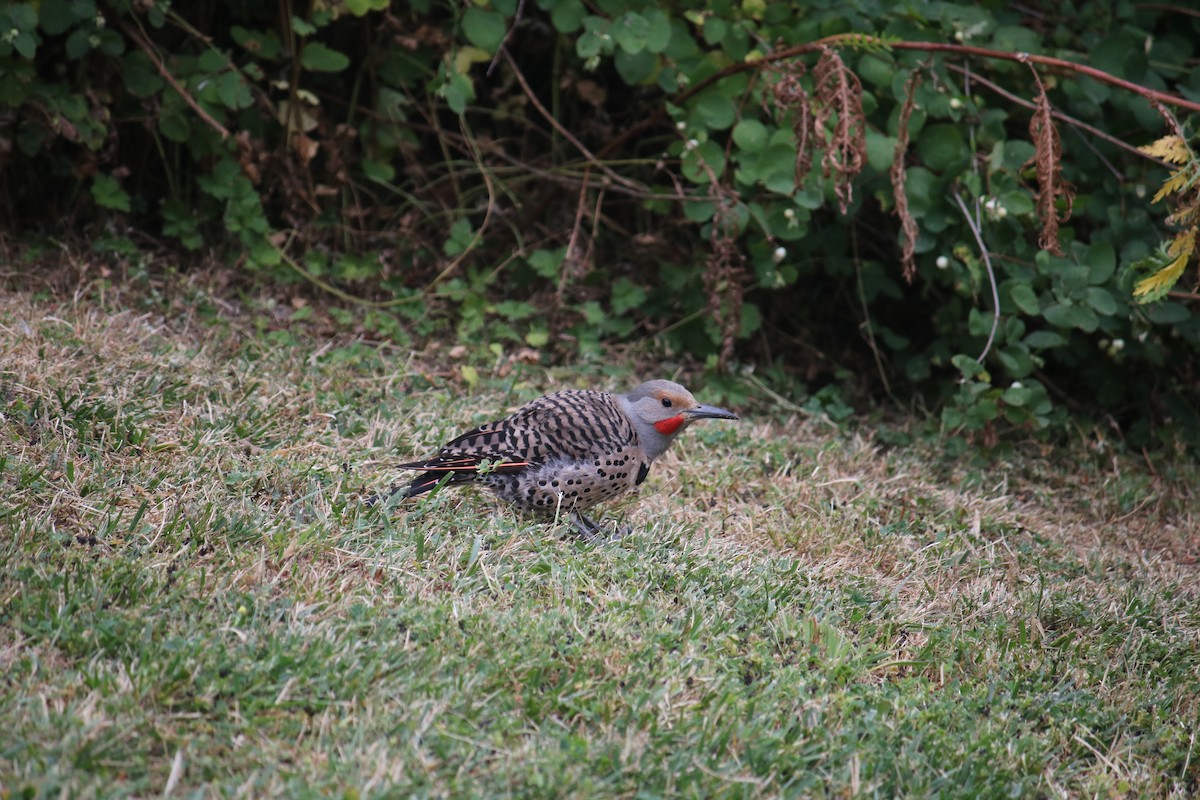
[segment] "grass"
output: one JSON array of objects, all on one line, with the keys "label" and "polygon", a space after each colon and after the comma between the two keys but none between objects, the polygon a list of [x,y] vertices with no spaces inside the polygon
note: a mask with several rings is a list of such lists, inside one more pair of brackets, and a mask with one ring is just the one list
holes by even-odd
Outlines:
[{"label": "grass", "polygon": [[740,424],[695,425],[653,471],[640,497],[609,510],[636,532],[613,544],[586,545],[560,527],[517,517],[483,494],[451,490],[389,513],[362,501],[400,476],[388,466],[566,381],[565,374],[518,370],[471,394],[400,352],[258,327],[235,313],[207,323],[9,294],[0,302],[0,796],[836,797],[1188,797],[1200,790],[1200,539],[1195,466],[1145,462],[1078,444],[1061,453],[1027,449],[1003,459],[946,461],[927,449],[886,449],[870,436],[754,407]]}]

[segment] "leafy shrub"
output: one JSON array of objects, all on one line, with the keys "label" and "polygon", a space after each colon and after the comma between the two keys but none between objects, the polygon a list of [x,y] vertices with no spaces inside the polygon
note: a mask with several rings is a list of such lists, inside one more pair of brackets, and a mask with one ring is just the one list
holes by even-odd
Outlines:
[{"label": "leafy shrub", "polygon": [[[399,337],[452,322],[464,339],[540,349],[557,359],[594,356],[601,341],[658,334],[669,346],[722,367],[749,360],[774,363],[814,391],[845,375],[866,392],[918,394],[941,409],[944,427],[990,439],[1008,429],[1058,430],[1072,407],[1110,416],[1139,446],[1160,439],[1200,444],[1196,391],[1200,327],[1181,282],[1195,241],[1196,171],[1190,130],[1173,113],[1197,111],[1199,20],[1170,10],[1083,2],[1046,11],[947,3],[882,11],[875,3],[666,5],[620,0],[486,0],[471,4],[361,0],[302,6],[209,2],[95,4],[89,0],[44,0],[0,8],[0,137],[6,218],[24,231],[156,229],[186,250],[222,250],[268,280],[297,282],[373,305],[372,323]],[[1150,198],[1166,179],[1160,198],[1177,203],[1165,233]]]}]

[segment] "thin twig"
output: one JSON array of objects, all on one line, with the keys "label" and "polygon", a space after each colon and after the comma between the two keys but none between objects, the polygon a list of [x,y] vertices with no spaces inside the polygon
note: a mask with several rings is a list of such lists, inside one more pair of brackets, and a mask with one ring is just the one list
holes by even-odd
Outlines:
[{"label": "thin twig", "polygon": [[506,47],[523,15],[525,4],[525,0],[519,0],[515,15],[504,36],[486,71],[485,75],[490,78],[498,63],[502,52],[506,52]]},{"label": "thin twig", "polygon": [[122,29],[139,48],[144,51],[162,77],[198,116],[224,139],[229,139],[232,133],[200,106],[194,98],[180,85],[148,42],[135,27],[122,19],[118,24]]},{"label": "thin twig", "polygon": [[485,184],[488,200],[483,220],[469,244],[444,268],[427,284],[422,293],[427,295],[456,268],[476,246],[481,240],[485,231],[489,225],[495,206],[495,190],[489,169],[485,165],[477,144],[478,140],[472,134],[464,116],[460,116],[459,121],[465,142],[469,145],[471,155]]},{"label": "thin twig", "polygon": [[992,292],[994,313],[993,314],[993,324],[983,351],[976,359],[977,363],[982,364],[990,350],[993,343],[1000,319],[998,289],[990,257],[990,253],[983,240],[978,220],[973,218],[965,203],[959,194],[955,191],[952,195],[959,206],[975,238],[981,253],[987,272]]},{"label": "thin twig", "polygon": [[586,265],[585,257],[577,254],[579,236],[586,207],[586,201],[590,166],[584,170],[583,179],[580,186],[575,218],[571,233],[565,250],[557,293],[558,298],[561,302],[568,278],[573,277],[577,271],[582,273],[582,269],[577,269],[575,265],[580,264]]},{"label": "thin twig", "polygon": [[858,238],[855,234],[850,237],[853,261],[855,268],[857,291],[864,316],[863,326],[866,331],[869,345],[876,363],[877,369],[887,395],[898,405],[901,405],[893,393],[887,376],[883,359],[873,331],[862,275],[861,261],[858,251]]},{"label": "thin twig", "polygon": [[[1089,124],[1068,115],[1052,107],[1051,113],[1054,118],[1075,128],[1084,130],[1112,144],[1144,159],[1148,155],[1130,144]],[[1013,94],[987,79],[983,78],[977,74],[955,64],[946,64],[949,69],[968,76],[971,81],[982,85],[1014,104],[1030,109],[1038,108],[1034,103]],[[1124,176],[1101,154],[1093,148],[1093,152],[1104,162],[1119,180],[1124,180]]]},{"label": "thin twig", "polygon": [[612,180],[617,183],[639,191],[643,189],[636,183],[618,174],[596,156],[548,111],[538,98],[529,85],[509,51],[505,48],[504,55],[516,78],[530,101],[542,116],[594,166]]}]

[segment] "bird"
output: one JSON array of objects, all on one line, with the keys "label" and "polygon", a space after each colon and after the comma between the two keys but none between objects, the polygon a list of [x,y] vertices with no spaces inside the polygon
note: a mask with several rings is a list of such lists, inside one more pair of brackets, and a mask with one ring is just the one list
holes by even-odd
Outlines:
[{"label": "bird", "polygon": [[563,513],[585,539],[597,538],[602,527],[582,513],[602,502],[621,496],[644,482],[652,464],[690,424],[701,419],[738,420],[736,413],[699,403],[685,387],[668,380],[648,380],[622,395],[593,390],[567,390],[545,395],[522,406],[506,418],[484,424],[453,439],[430,458],[396,466],[421,473],[405,485],[391,487],[388,498],[402,492],[405,498],[415,497],[443,485],[479,483],[516,508],[546,515]]}]

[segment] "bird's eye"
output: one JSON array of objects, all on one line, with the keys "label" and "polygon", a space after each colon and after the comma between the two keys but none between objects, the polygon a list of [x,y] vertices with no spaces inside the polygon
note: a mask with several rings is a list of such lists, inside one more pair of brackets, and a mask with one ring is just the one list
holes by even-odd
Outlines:
[{"label": "bird's eye", "polygon": [[663,398],[661,402],[664,407],[669,408],[673,406],[672,401],[668,398]]}]

